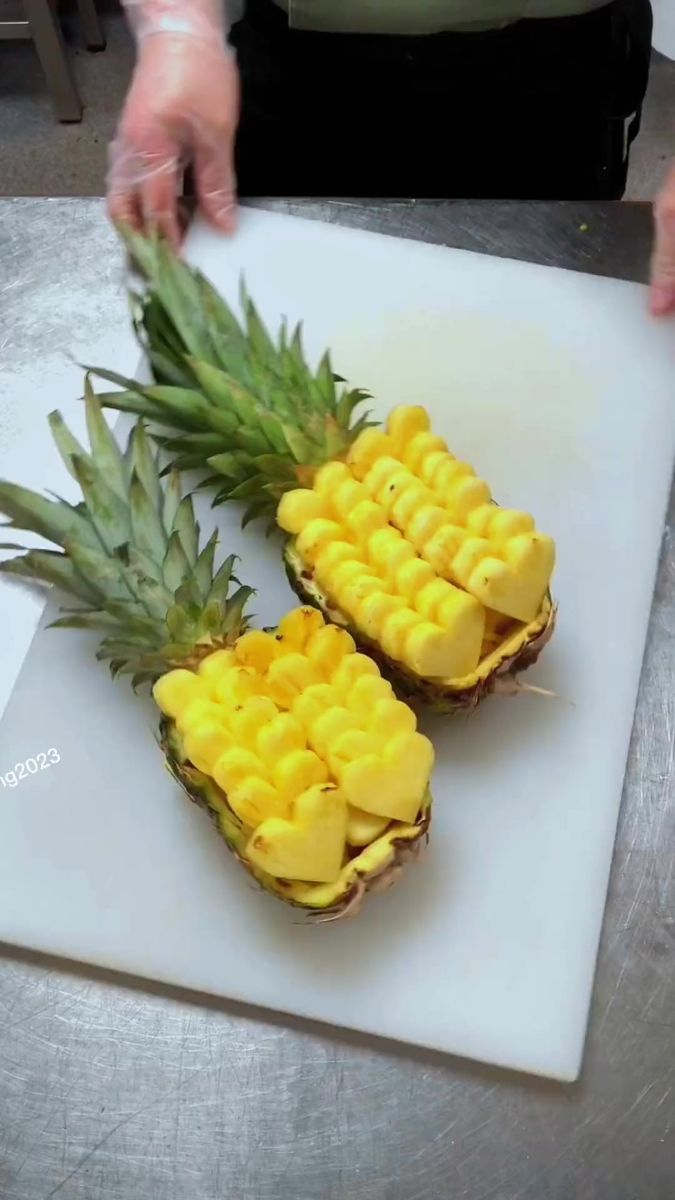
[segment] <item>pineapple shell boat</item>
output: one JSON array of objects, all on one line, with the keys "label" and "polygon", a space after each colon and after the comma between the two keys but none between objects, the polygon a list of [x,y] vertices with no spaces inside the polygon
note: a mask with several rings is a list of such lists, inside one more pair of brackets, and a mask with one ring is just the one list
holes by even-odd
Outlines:
[{"label": "pineapple shell boat", "polygon": [[261,517],[288,534],[283,557],[291,585],[303,600],[318,607],[327,619],[346,628],[412,705],[428,703],[442,711],[471,708],[492,690],[513,690],[517,674],[534,662],[554,631],[555,609],[550,592],[556,546],[527,513],[498,507],[487,484],[432,431],[423,406],[398,407],[389,414],[385,430],[374,428],[365,416],[353,419],[368,393],[343,386],[326,353],[316,373],[305,362],[299,328],[290,337],[283,326],[276,342],[268,335],[251,301],[243,294],[243,326],[202,274],[178,260],[163,242],[124,231],[127,246],[148,281],[144,295],[134,297],[136,328],[156,382],[149,387],[98,368],[95,373],[125,388],[101,397],[106,406],[136,413],[172,431],[161,439],[177,469],[201,469],[217,503],[244,502],[244,523]]},{"label": "pineapple shell boat", "polygon": [[109,429],[90,388],[85,402],[91,451],[85,451],[56,413],[49,417],[53,435],[67,467],[80,485],[83,501],[76,505],[46,498],[13,483],[0,482],[0,509],[12,527],[37,533],[56,549],[29,549],[12,543],[1,548],[23,551],[0,564],[2,572],[56,586],[80,603],[53,623],[58,627],[95,630],[103,637],[96,657],[109,663],[112,673],[130,675],[133,688],[149,683],[162,716],[159,736],[169,769],[191,798],[207,810],[233,855],[265,889],[286,902],[324,919],[355,912],[366,893],[391,883],[425,839],[430,822],[432,744],[417,731],[415,717],[345,630],[326,624],[315,607],[294,609],[271,631],[249,629],[246,608],[253,593],[234,578],[232,557],[215,567],[216,535],[202,546],[190,496],[182,496],[177,474],[161,480],[158,461],[140,422],[136,424],[122,453]]},{"label": "pineapple shell boat", "polygon": [[519,682],[518,676],[536,661],[554,632],[556,614],[551,598],[547,596],[535,620],[525,626],[515,622],[510,624],[510,636],[505,622],[503,631],[485,639],[477,668],[465,676],[452,678],[421,678],[408,665],[390,658],[377,640],[367,637],[354,623],[326,594],[313,571],[297,552],[294,542],[289,540],[283,550],[286,573],[290,585],[304,603],[315,605],[327,620],[348,630],[362,650],[376,662],[383,676],[390,680],[398,696],[416,710],[426,706],[438,713],[450,714],[474,709],[490,693],[509,695],[528,688]]}]

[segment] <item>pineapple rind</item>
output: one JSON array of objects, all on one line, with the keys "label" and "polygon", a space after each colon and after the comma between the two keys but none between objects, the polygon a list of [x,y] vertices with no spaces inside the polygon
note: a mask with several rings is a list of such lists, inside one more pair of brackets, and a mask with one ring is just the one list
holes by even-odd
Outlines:
[{"label": "pineapple rind", "polygon": [[[197,695],[184,671],[169,672],[155,684],[154,695],[171,726],[173,752],[190,780],[203,775],[210,783],[211,805],[221,825],[229,819],[248,832],[248,840],[237,839],[237,853],[258,876],[277,877],[276,893],[313,907],[334,906],[347,883],[349,891],[368,874],[378,874],[396,857],[386,834],[395,829],[397,840],[408,841],[424,817],[423,805],[433,764],[433,746],[417,731],[413,711],[396,699],[372,660],[358,653],[349,633],[327,624],[315,606],[288,612],[277,629],[245,635],[232,646],[232,655],[215,655],[217,669],[209,670],[207,658],[193,677]],[[259,670],[242,662],[258,661]]]},{"label": "pineapple rind", "polygon": [[289,583],[302,602],[315,605],[326,619],[346,629],[360,648],[376,662],[383,676],[391,682],[398,696],[414,709],[427,707],[437,712],[450,714],[474,708],[489,692],[511,690],[517,675],[534,663],[554,632],[556,617],[556,609],[550,594],[546,594],[536,618],[526,625],[520,625],[507,637],[501,640],[491,652],[482,658],[476,669],[466,676],[450,679],[422,679],[386,655],[379,644],[367,638],[325,593],[316,579],[298,554],[293,541],[289,539],[284,550],[284,562]]},{"label": "pineapple rind", "polygon": [[252,831],[238,819],[229,806],[227,796],[209,776],[199,771],[186,759],[180,737],[172,721],[163,717],[160,732],[168,769],[193,802],[206,809],[229,849],[242,865],[267,892],[318,919],[331,919],[356,914],[366,894],[384,888],[395,882],[403,867],[419,852],[427,837],[431,819],[432,798],[429,789],[424,792],[415,824],[391,822],[385,831],[344,865],[337,880],[330,884],[312,884],[277,879],[254,866],[244,854]]},{"label": "pineapple rind", "polygon": [[[342,609],[359,622],[358,604],[336,590],[348,570],[336,567],[336,542],[345,558],[343,543],[354,543],[353,561],[374,576],[390,573],[388,590],[398,593],[394,560],[403,567],[402,546],[434,569],[435,575],[466,602],[473,597],[482,611],[489,608],[526,624],[537,618],[556,561],[554,540],[537,530],[531,515],[495,505],[488,484],[477,478],[470,464],[457,462],[442,439],[421,428],[423,410],[404,407],[393,410],[388,421],[389,434],[368,428],[355,439],[332,489],[318,485],[320,472],[313,486],[286,493],[276,515],[280,526],[295,538],[299,553],[317,572],[320,584],[329,585]],[[468,674],[470,669],[466,661],[449,673]],[[466,631],[455,630],[457,643],[467,645]],[[403,665],[418,670],[404,653],[401,658]],[[351,566],[348,575],[354,582],[356,567]],[[398,531],[400,544],[396,551],[394,538]]]}]

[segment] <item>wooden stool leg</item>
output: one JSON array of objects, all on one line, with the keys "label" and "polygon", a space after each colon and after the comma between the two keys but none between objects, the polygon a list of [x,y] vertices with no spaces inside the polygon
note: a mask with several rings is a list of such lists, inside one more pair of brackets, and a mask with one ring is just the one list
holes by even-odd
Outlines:
[{"label": "wooden stool leg", "polygon": [[23,2],[31,33],[48,85],[58,120],[65,122],[79,122],[82,116],[82,105],[71,74],[59,25],[50,7],[48,0],[23,0]]},{"label": "wooden stool leg", "polygon": [[84,32],[86,47],[91,50],[103,50],[106,46],[105,36],[98,17],[94,0],[76,0]]}]

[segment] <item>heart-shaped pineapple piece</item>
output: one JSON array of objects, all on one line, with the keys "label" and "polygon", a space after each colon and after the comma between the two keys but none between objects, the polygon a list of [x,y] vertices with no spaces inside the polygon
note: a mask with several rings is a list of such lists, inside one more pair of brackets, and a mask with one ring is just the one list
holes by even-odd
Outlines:
[{"label": "heart-shaped pineapple piece", "polygon": [[433,747],[429,739],[416,732],[395,735],[381,754],[368,754],[341,767],[338,776],[341,788],[349,804],[375,815],[410,823],[415,821],[428,785],[434,761]]},{"label": "heart-shaped pineapple piece", "polygon": [[461,553],[452,563],[460,583],[487,607],[525,623],[534,620],[539,611],[555,565],[555,542],[548,536],[536,531],[522,533],[510,538],[501,548],[502,557],[484,557],[465,578],[461,569]]},{"label": "heart-shaped pineapple piece", "polygon": [[330,883],[337,881],[343,861],[347,827],[347,806],[343,793],[332,784],[319,784],[307,789],[292,804],[292,819],[271,818],[262,822],[252,835],[246,848],[246,856],[252,864],[275,878]]}]

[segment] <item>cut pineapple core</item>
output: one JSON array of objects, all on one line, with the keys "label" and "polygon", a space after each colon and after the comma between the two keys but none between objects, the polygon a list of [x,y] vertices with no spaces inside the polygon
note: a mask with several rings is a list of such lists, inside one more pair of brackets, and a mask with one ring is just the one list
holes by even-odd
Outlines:
[{"label": "cut pineapple core", "polygon": [[555,562],[554,540],[537,530],[529,514],[497,507],[487,486],[468,465],[455,459],[442,439],[432,435],[424,408],[400,406],[390,414],[386,433],[368,428],[355,440],[344,463],[331,463],[317,471],[313,487],[289,491],[280,502],[277,515],[279,526],[295,538],[295,550],[312,573],[321,592],[360,632],[380,647],[385,655],[421,678],[452,680],[472,675],[483,658],[494,649],[495,617],[526,624],[535,620],[544,604]]},{"label": "cut pineapple core", "polygon": [[[424,808],[434,759],[431,742],[417,731],[414,713],[397,699],[371,659],[358,652],[348,632],[326,624],[318,610],[302,606],[286,615],[276,631],[245,632],[230,651],[217,650],[203,659],[195,673],[181,669],[169,672],[156,683],[153,696],[166,716],[172,719],[186,759],[220,787],[224,802],[249,833],[242,852],[253,868],[277,879],[321,885],[335,883],[356,854],[367,852],[390,827],[405,836]],[[417,654],[424,654],[426,618],[421,619]]]}]

